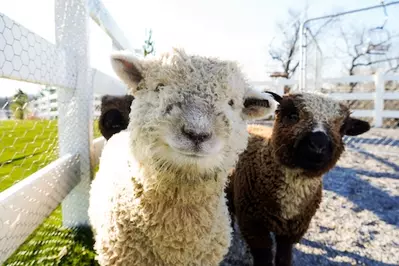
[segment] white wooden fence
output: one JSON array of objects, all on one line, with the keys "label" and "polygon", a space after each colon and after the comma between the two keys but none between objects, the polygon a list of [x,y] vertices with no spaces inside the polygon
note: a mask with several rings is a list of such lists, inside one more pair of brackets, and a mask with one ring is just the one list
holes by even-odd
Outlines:
[{"label": "white wooden fence", "polygon": [[[56,93],[52,94],[46,95],[36,100],[30,102],[26,107],[28,114],[40,119],[48,119],[50,120],[58,118],[58,107],[57,94]],[[95,94],[93,103],[94,117],[99,117],[100,114],[101,98],[102,95]]]},{"label": "white wooden fence", "polygon": [[[362,92],[342,93],[336,92],[332,88],[328,94],[339,100],[369,100],[374,102],[374,108],[369,110],[354,110],[353,115],[359,117],[369,117],[373,118],[375,127],[381,127],[383,123],[383,118],[399,118],[399,110],[384,110],[384,100],[398,100],[398,107],[399,105],[399,90],[397,91],[389,92],[385,91],[385,83],[388,81],[399,81],[399,75],[385,75],[378,73],[377,74],[368,76],[353,76],[322,80],[321,84],[342,84],[352,82],[360,83],[365,82],[373,82],[375,88],[374,92]],[[31,103],[28,107],[34,112],[37,117],[48,119],[52,119],[58,117],[57,105],[57,94],[53,94],[41,98]],[[285,85],[297,85],[299,81],[295,80],[280,79],[275,81],[255,82],[251,83],[260,90],[268,88],[280,94],[283,94]],[[101,95],[97,94],[94,97],[94,116],[97,117],[100,115]]]},{"label": "white wooden fence", "polygon": [[[368,110],[353,110],[353,116],[360,117],[372,117],[373,121],[374,127],[382,127],[384,118],[399,118],[399,110],[384,110],[384,100],[399,100],[399,90],[395,91],[385,91],[385,86],[387,81],[393,81],[398,82],[398,88],[399,86],[399,75],[384,75],[379,72],[374,75],[366,76],[351,76],[329,79],[325,79],[321,81],[320,85],[333,84],[327,93],[334,98],[340,100],[370,100],[374,102],[374,109]],[[365,83],[367,82],[373,82],[375,89],[373,92],[363,92],[341,93],[334,91],[334,84],[357,83]],[[253,85],[258,88],[263,90],[269,88],[280,94],[283,94],[285,85],[297,85],[299,84],[298,80],[277,79],[277,80],[270,82],[252,82]]]},{"label": "white wooden fence", "polygon": [[126,94],[126,87],[119,81],[96,69],[90,68],[89,63],[88,39],[89,35],[89,22],[90,16],[113,40],[113,49],[128,49],[132,51],[140,51],[131,46],[99,0],[55,0],[55,21],[56,43],[51,43],[11,19],[5,14],[0,13],[0,77],[57,87],[56,101],[49,106],[56,106],[58,114],[59,159],[50,164],[6,190],[0,193],[0,265],[9,257],[60,203],[62,203],[63,226],[72,227],[88,223],[87,211],[89,186],[94,165],[98,162],[104,139],[100,138],[93,141],[93,94],[104,94],[112,88],[112,94]]}]

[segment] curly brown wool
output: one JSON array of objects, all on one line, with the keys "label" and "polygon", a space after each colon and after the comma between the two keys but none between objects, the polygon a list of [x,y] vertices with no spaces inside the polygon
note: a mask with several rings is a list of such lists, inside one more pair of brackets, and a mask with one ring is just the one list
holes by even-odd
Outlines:
[{"label": "curly brown wool", "polygon": [[[243,237],[249,246],[255,265],[277,265],[292,265],[292,246],[300,240],[307,230],[310,222],[319,207],[322,197],[322,176],[334,167],[344,150],[344,144],[341,138],[345,135],[358,135],[368,131],[371,127],[367,122],[351,117],[347,107],[322,95],[311,93],[285,95],[281,97],[277,95],[272,95],[279,103],[273,128],[257,125],[247,126],[250,136],[247,148],[240,156],[236,167],[229,177],[230,181],[226,189],[226,193],[228,200],[228,206],[233,222],[235,217]],[[274,259],[272,251],[273,245],[271,233],[274,233],[276,241],[276,253]]]},{"label": "curly brown wool", "polygon": [[130,108],[132,103],[134,99],[134,96],[130,95],[115,96],[111,95],[104,95],[101,99],[101,110],[100,117],[98,123],[100,131],[106,140],[108,140],[115,134],[127,128],[129,121]]}]

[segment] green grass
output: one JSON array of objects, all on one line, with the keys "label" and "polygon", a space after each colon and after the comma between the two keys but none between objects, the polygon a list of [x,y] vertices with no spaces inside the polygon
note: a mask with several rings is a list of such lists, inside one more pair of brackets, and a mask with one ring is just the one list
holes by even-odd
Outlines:
[{"label": "green grass", "polygon": [[[58,158],[58,139],[57,120],[50,121],[46,120],[37,121],[29,120],[20,120],[18,121],[0,121],[0,192],[6,189],[40,169],[47,165]],[[97,121],[95,121],[93,132],[94,138],[101,136],[99,131]]]},{"label": "green grass", "polygon": [[55,160],[58,156],[57,133],[57,121],[0,121],[0,141],[1,145],[0,152],[0,192],[6,189]]},{"label": "green grass", "polygon": [[93,240],[90,228],[82,228],[70,229],[62,228],[61,207],[59,206],[45,221],[45,222],[34,231],[25,242],[4,264],[8,266],[15,265],[38,265],[42,266],[51,265],[62,265],[91,266],[98,265],[95,259],[95,254],[93,250]]},{"label": "green grass", "polygon": [[[0,192],[5,190],[11,186],[52,162],[58,158],[58,142],[57,121],[29,121],[26,120],[22,121],[0,121]],[[11,257],[3,265],[97,265],[94,259],[93,244],[92,234],[90,228],[85,228],[67,229],[62,227],[61,205],[46,219],[42,225],[38,227]],[[94,123],[94,138],[101,136],[99,131],[96,120]]]}]

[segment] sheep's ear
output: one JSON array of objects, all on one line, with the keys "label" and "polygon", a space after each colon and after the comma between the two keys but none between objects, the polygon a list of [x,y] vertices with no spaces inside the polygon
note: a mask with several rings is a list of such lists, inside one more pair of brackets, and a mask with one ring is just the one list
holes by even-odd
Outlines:
[{"label": "sheep's ear", "polygon": [[278,103],[282,103],[281,102],[283,98],[279,95],[273,92],[269,91],[264,91],[264,92],[269,94],[273,96],[274,100],[278,102]]},{"label": "sheep's ear", "polygon": [[344,134],[350,136],[354,136],[362,134],[370,130],[370,124],[366,121],[350,117],[349,117],[347,121],[345,123],[345,129]]},{"label": "sheep's ear", "polygon": [[109,101],[113,101],[112,100],[115,96],[110,95],[106,94],[107,95],[103,95],[101,98],[101,106],[107,105]]},{"label": "sheep's ear", "polygon": [[130,89],[134,92],[137,91],[138,84],[143,78],[143,73],[142,62],[132,54],[127,51],[118,51],[112,53],[111,58],[111,64],[114,70],[120,79],[127,84]]},{"label": "sheep's ear", "polygon": [[267,117],[273,114],[276,109],[278,103],[274,99],[272,95],[268,93],[263,93],[259,91],[253,90],[255,89],[250,89],[246,94],[244,98],[244,107],[242,112],[242,116],[244,120],[253,120],[262,119]]}]

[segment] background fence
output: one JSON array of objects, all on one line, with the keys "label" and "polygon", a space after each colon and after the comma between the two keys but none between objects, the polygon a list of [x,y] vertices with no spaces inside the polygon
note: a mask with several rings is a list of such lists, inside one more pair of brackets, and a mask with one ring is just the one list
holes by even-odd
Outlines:
[{"label": "background fence", "polygon": [[[356,75],[337,78],[323,79],[320,83],[320,91],[329,95],[334,98],[350,105],[353,111],[353,116],[363,118],[371,122],[374,127],[395,128],[399,127],[399,75],[385,74],[378,72],[376,74],[365,76]],[[292,91],[298,90],[299,81],[292,79],[277,79],[273,82],[252,82],[253,85],[261,90],[270,89],[280,94],[284,94],[284,88],[288,87],[292,87]],[[359,84],[359,89],[354,92],[349,92],[348,84]],[[309,79],[308,84],[313,82]]]},{"label": "background fence", "polygon": [[[384,119],[399,119],[399,109],[396,104],[386,104],[386,101],[399,101],[399,95],[398,86],[388,86],[399,81],[399,76],[377,73],[369,76],[352,76],[322,80],[321,84],[325,86],[324,92],[337,100],[345,101],[358,102],[353,106],[353,116],[358,117],[367,118],[373,123],[375,127],[397,127],[399,124],[391,123],[384,123]],[[57,93],[53,93],[42,97],[29,103],[25,108],[32,119],[56,119],[58,115]],[[280,79],[275,81],[261,82],[252,82],[253,86],[261,90],[271,90],[283,95],[285,86],[294,86],[294,92],[299,81],[290,79]],[[341,92],[337,84],[354,83],[364,83],[371,82],[373,88],[368,91],[365,89],[360,92]],[[93,109],[94,107],[94,118],[99,117],[100,113],[101,98],[102,94],[94,94]],[[366,105],[361,103],[364,101],[368,101],[373,103]],[[114,93],[110,88],[109,93]],[[355,109],[358,107],[362,107],[362,109]]]},{"label": "background fence", "polygon": [[[112,39],[114,49],[128,49],[139,53],[140,51],[131,46],[99,0],[55,0],[55,12],[56,44],[50,43],[0,12],[0,77],[56,87],[54,93],[19,105],[10,102],[0,107],[3,110],[0,123],[0,264],[8,260],[8,265],[19,265],[26,256],[40,255],[39,265],[51,264],[55,260],[63,260],[67,251],[63,248],[71,244],[65,242],[70,231],[59,231],[60,226],[71,229],[87,225],[88,221],[87,213],[89,185],[104,143],[103,138],[94,138],[99,135],[95,119],[99,115],[100,97],[106,93],[117,95],[126,93],[126,88],[120,81],[100,71],[89,66],[88,40],[89,36],[88,21],[91,17]],[[343,101],[351,101],[354,107],[354,116],[372,119],[374,127],[385,127],[396,128],[399,115],[398,104],[399,96],[397,84],[399,76],[377,74],[370,76],[354,76],[324,80],[321,85],[324,91]],[[295,91],[296,80],[279,79],[271,82],[252,82],[256,88],[273,90],[283,94],[284,87],[291,86]],[[345,83],[364,83],[364,90],[360,92],[349,92],[341,91]],[[31,114],[28,119],[21,120],[13,118],[20,110],[24,115],[25,111]],[[353,144],[356,149],[361,145],[352,139],[346,139]],[[370,140],[377,139],[378,134],[362,143],[367,147]],[[80,257],[88,254],[88,250],[79,250]],[[14,253],[24,242],[27,247]],[[390,141],[394,140],[394,134],[390,134]],[[385,142],[375,142],[379,145],[386,145]],[[35,237],[30,234],[37,229]],[[395,100],[395,104],[388,103]]]}]

